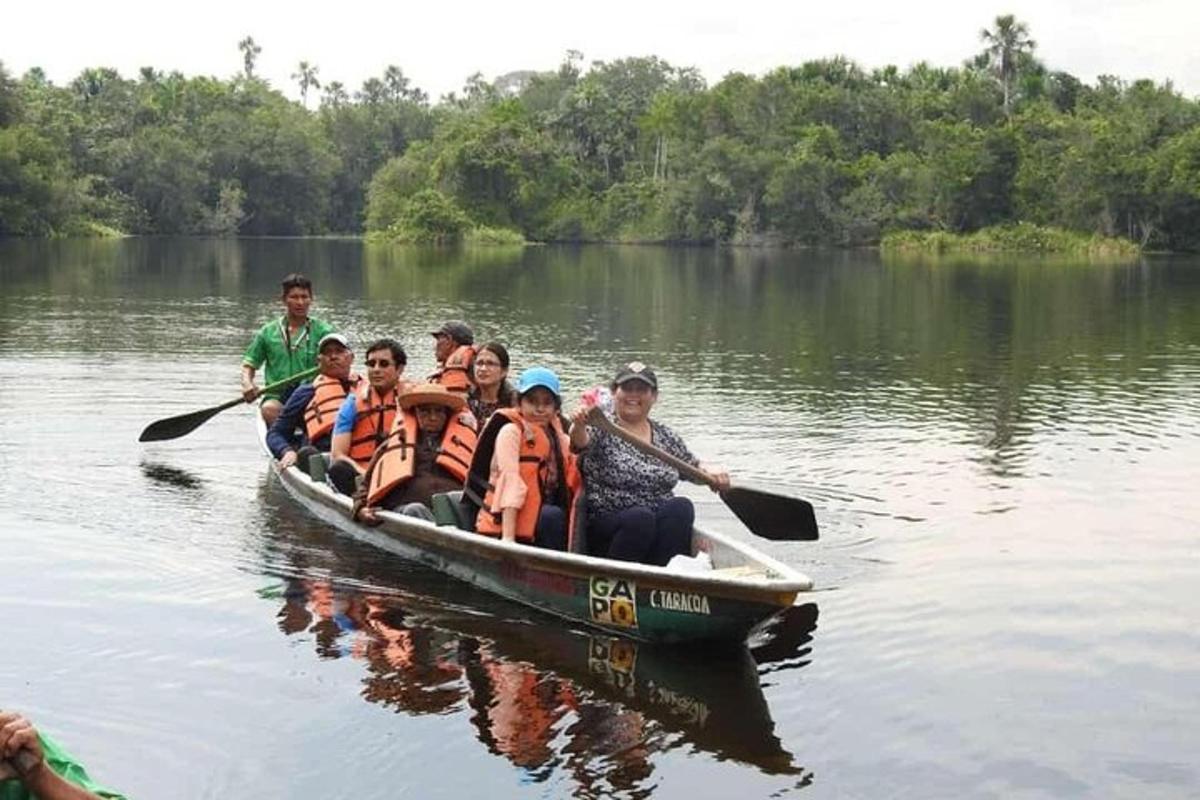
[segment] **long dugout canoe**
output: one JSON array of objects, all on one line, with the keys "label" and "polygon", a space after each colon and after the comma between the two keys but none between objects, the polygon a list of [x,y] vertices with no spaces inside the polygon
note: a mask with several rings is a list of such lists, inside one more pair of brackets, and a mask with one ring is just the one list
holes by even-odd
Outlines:
[{"label": "long dugout canoe", "polygon": [[[414,560],[505,598],[587,626],[647,642],[744,644],[748,636],[794,604],[798,595],[813,588],[809,577],[743,543],[721,534],[696,528],[693,535],[693,554],[707,552],[714,568],[703,572],[680,572],[660,567],[542,549],[522,544],[508,543],[450,525],[440,525],[386,511],[379,512],[381,524],[371,528],[350,519],[352,502],[323,481],[315,481],[297,466],[281,470],[273,458],[272,465],[289,494],[316,517],[355,538],[407,559]],[[258,438],[265,452],[265,426],[258,418]]]}]

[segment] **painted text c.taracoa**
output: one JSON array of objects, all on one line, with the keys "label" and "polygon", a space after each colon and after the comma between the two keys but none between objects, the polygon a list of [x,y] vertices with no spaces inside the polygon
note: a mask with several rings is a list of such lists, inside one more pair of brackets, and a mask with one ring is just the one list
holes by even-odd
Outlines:
[{"label": "painted text c.taracoa", "polygon": [[705,595],[695,593],[677,592],[656,589],[652,589],[649,593],[650,607],[708,615],[711,614],[708,599]]}]

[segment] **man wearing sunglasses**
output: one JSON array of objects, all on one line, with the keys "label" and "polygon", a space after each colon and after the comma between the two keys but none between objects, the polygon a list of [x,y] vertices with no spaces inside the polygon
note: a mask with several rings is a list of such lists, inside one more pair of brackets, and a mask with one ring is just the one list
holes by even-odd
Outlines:
[{"label": "man wearing sunglasses", "polygon": [[340,409],[333,430],[331,449],[332,463],[328,472],[329,480],[340,493],[352,495],[379,445],[387,438],[396,415],[398,406],[397,395],[408,388],[408,381],[401,379],[407,360],[403,347],[394,339],[384,338],[370,344],[366,351],[367,385],[347,396]]}]

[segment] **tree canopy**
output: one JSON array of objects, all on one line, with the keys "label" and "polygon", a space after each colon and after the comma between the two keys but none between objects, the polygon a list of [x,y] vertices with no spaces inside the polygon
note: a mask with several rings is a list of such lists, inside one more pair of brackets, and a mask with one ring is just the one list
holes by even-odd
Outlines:
[{"label": "tree canopy", "polygon": [[256,75],[262,50],[249,35],[239,42],[244,69],[227,80],[145,68],[133,79],[106,68],[87,69],[65,86],[55,86],[36,68],[17,78],[0,69],[0,234],[41,236],[79,233],[96,223],[132,233],[261,234],[385,231],[435,217],[439,225],[508,228],[534,240],[612,240],[854,245],[877,242],[889,230],[968,232],[992,225],[1025,222],[1129,238],[1146,245],[1174,249],[1200,248],[1200,105],[1165,84],[1103,76],[1092,85],[1039,63],[1028,26],[1006,14],[982,31],[981,53],[957,68],[919,64],[867,71],[843,57],[782,66],[758,77],[733,72],[709,87],[695,69],[676,67],[654,56],[591,62],[572,50],[554,71],[513,70],[491,82],[477,74],[434,104],[395,64],[353,90],[306,61],[295,72],[302,102],[291,101]]}]

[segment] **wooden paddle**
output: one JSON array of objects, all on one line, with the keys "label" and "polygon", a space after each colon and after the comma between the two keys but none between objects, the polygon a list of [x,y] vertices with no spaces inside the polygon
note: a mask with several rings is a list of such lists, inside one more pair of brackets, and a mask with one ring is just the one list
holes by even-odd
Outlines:
[{"label": "wooden paddle", "polygon": [[[807,501],[743,486],[732,486],[718,494],[730,509],[753,534],[771,540],[806,541],[817,540],[819,535],[813,507]],[[658,448],[616,425],[597,407],[592,407],[587,414],[588,423],[611,433],[628,442],[637,449],[670,465],[684,475],[716,489],[717,481],[714,476]]]},{"label": "wooden paddle", "polygon": [[[139,436],[139,442],[163,441],[181,437],[193,431],[214,416],[245,401],[241,396],[220,405],[181,415],[156,421],[147,426]],[[317,373],[318,367],[314,367],[266,386],[261,390],[260,395],[302,380]]]}]

